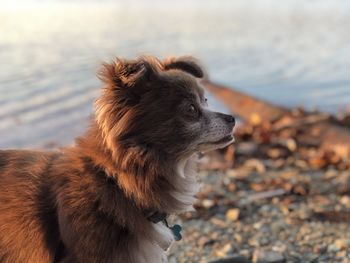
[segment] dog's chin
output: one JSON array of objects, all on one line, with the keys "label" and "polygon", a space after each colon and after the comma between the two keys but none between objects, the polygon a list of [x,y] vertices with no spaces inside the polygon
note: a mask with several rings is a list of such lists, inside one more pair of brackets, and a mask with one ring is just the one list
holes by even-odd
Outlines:
[{"label": "dog's chin", "polygon": [[199,150],[199,152],[206,152],[214,150],[219,149],[226,147],[231,144],[235,142],[235,139],[233,135],[231,134],[230,134],[216,141],[210,142],[201,143],[198,148]]}]

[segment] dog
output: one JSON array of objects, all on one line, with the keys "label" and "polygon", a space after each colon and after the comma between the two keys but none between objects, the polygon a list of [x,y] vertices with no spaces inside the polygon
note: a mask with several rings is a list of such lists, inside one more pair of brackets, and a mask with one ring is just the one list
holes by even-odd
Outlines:
[{"label": "dog", "polygon": [[197,153],[224,147],[232,143],[235,120],[233,116],[208,110],[203,88],[200,83],[205,74],[197,60],[191,57],[170,58],[163,60],[150,56],[132,60],[118,59],[104,65],[98,75],[104,84],[102,93],[95,103],[95,114],[86,133],[76,139],[74,146],[48,152],[21,150],[0,150],[0,263],[46,263],[50,262],[71,263],[160,263],[167,262],[166,251],[176,237],[173,228],[167,225],[167,216],[191,210],[199,188],[196,178]]}]

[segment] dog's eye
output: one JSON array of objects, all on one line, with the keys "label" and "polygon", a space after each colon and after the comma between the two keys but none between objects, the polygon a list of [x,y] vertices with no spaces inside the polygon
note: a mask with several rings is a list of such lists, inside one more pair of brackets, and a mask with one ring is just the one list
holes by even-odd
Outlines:
[{"label": "dog's eye", "polygon": [[197,111],[195,106],[193,105],[195,104],[190,104],[189,108],[189,112],[192,114],[196,113],[196,111]]}]

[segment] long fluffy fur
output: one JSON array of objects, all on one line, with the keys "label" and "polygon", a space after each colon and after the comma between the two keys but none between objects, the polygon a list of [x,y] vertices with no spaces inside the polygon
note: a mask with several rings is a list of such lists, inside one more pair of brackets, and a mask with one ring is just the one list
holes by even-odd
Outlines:
[{"label": "long fluffy fur", "polygon": [[[175,89],[173,96],[199,91],[194,86],[194,77],[203,77],[203,72],[195,60],[187,57],[162,61],[152,57],[143,57],[134,61],[118,60],[104,66],[99,76],[105,85],[101,95],[96,102],[96,115],[87,132],[76,140],[76,145],[56,152],[41,152],[8,150],[0,152],[0,262],[9,263],[34,262],[38,263],[57,262],[74,262],[95,263],[99,262],[148,263],[166,262],[165,250],[173,240],[170,230],[161,223],[153,224],[144,216],[146,211],[155,210],[167,213],[180,213],[192,208],[194,196],[198,189],[195,177],[195,155],[188,153],[184,145],[190,141],[191,137],[176,130],[177,124],[169,121],[167,113],[162,112],[162,100],[150,89],[182,81],[183,85],[187,85],[186,89]],[[151,124],[158,128],[152,133],[148,131]],[[158,109],[150,102],[158,99]],[[177,132],[178,142],[170,137]],[[162,73],[167,71],[172,71],[172,75]]]}]

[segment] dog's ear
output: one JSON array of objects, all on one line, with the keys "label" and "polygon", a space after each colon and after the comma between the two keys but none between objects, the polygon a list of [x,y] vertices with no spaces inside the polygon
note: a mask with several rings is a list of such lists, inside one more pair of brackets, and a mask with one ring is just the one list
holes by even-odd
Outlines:
[{"label": "dog's ear", "polygon": [[198,78],[203,78],[204,76],[204,72],[200,65],[200,64],[195,58],[188,56],[184,56],[182,57],[176,58],[172,57],[164,61],[164,68],[165,70],[174,69],[178,69],[186,72]]},{"label": "dog's ear", "polygon": [[157,60],[152,58],[141,57],[140,59],[134,60],[117,59],[111,63],[104,63],[102,68],[98,74],[98,76],[102,81],[111,86],[117,88],[130,88],[134,86],[138,83],[142,81],[147,81],[155,77],[158,73],[157,64]]}]

